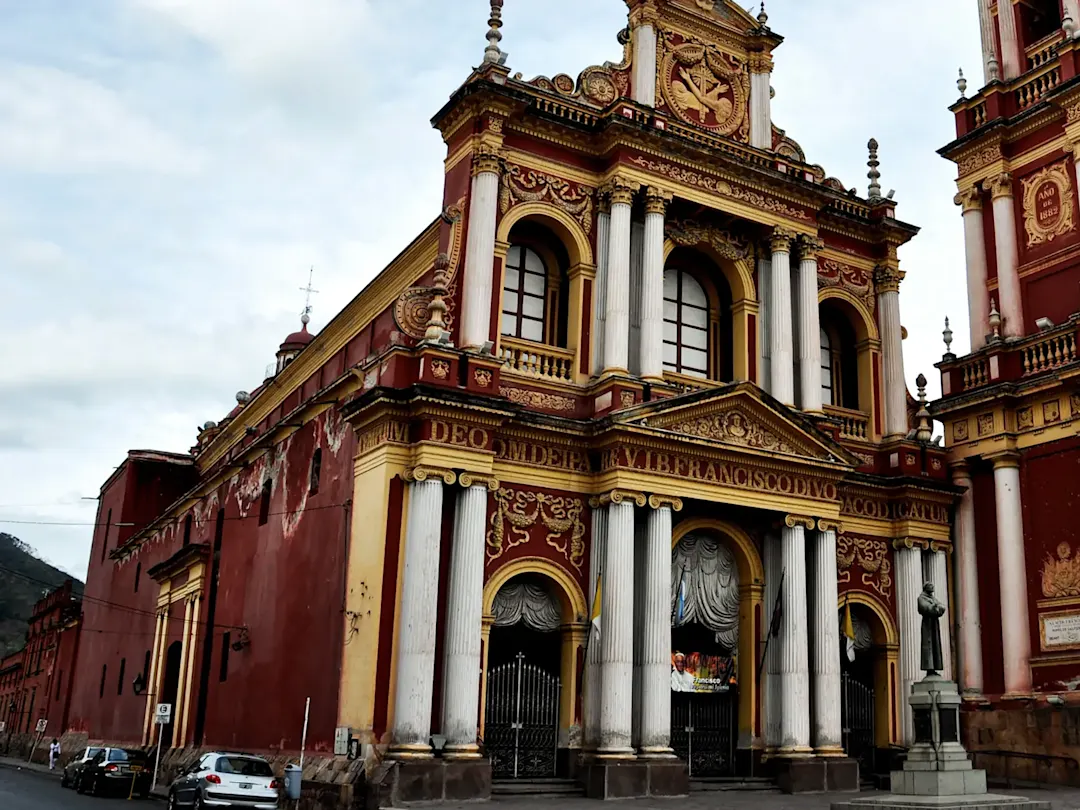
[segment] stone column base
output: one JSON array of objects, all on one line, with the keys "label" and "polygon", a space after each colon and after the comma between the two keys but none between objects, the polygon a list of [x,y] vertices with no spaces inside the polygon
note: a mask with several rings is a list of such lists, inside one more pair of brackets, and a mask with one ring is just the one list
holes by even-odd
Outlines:
[{"label": "stone column base", "polygon": [[488,759],[454,761],[441,759],[398,761],[376,771],[369,783],[369,807],[389,808],[424,802],[488,800],[491,796],[491,767]]},{"label": "stone column base", "polygon": [[789,794],[831,792],[859,792],[859,766],[856,760],[844,757],[810,758],[776,758],[769,760],[770,774],[782,791]]},{"label": "stone column base", "polygon": [[583,763],[580,778],[588,798],[607,800],[614,799],[656,797],[675,797],[689,795],[689,778],[686,764],[680,760],[608,762],[600,760]]}]

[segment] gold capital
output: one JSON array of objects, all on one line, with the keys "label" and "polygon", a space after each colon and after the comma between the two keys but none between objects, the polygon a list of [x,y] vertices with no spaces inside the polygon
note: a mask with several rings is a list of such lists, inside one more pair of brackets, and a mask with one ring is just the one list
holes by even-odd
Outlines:
[{"label": "gold capital", "polygon": [[791,245],[795,238],[795,233],[787,229],[780,227],[776,227],[770,237],[771,248],[773,253],[779,253],[790,252]]},{"label": "gold capital", "polygon": [[924,550],[928,549],[930,545],[928,540],[910,537],[906,537],[893,540],[893,546],[895,550],[908,549],[920,549]]},{"label": "gold capital", "polygon": [[421,466],[417,466],[406,470],[403,474],[404,481],[413,482],[423,482],[431,478],[441,478],[448,485],[454,484],[457,478],[456,474],[451,470],[435,467]]},{"label": "gold capital", "polygon": [[659,12],[656,6],[655,0],[637,0],[636,4],[631,9],[629,16],[629,21],[631,29],[635,29],[643,25],[656,25],[659,21]]},{"label": "gold capital", "polygon": [[843,524],[837,521],[826,519],[819,519],[816,526],[820,532],[833,531],[839,534],[844,532]]},{"label": "gold capital", "polygon": [[473,157],[472,172],[473,176],[484,173],[488,173],[501,174],[502,156],[499,149],[488,144],[480,144],[475,151]]},{"label": "gold capital", "polygon": [[1002,173],[989,180],[989,187],[991,192],[992,200],[996,200],[1013,196],[1013,179],[1011,174],[1007,173]]},{"label": "gold capital", "polygon": [[794,528],[801,526],[808,530],[814,530],[816,522],[813,517],[798,515],[786,515],[784,523],[789,528]]},{"label": "gold capital", "polygon": [[654,186],[650,186],[645,193],[645,210],[646,214],[657,214],[664,215],[668,206],[673,198],[673,194],[664,190]]},{"label": "gold capital", "polygon": [[877,293],[898,292],[903,275],[899,268],[891,265],[879,265],[874,271],[874,282]]},{"label": "gold capital", "polygon": [[753,52],[749,54],[747,61],[749,72],[753,74],[759,74],[772,73],[774,68],[774,63],[770,54],[766,52]]},{"label": "gold capital", "polygon": [[643,508],[647,504],[647,499],[644,493],[635,491],[614,489],[609,492],[599,496],[599,504],[602,506],[610,504],[621,504],[625,502],[629,502]]},{"label": "gold capital", "polygon": [[683,507],[683,503],[682,499],[673,496],[657,495],[654,494],[648,497],[648,504],[652,509],[657,510],[665,507],[669,507],[675,512],[681,511]]},{"label": "gold capital", "polygon": [[961,206],[964,214],[974,210],[982,210],[981,188],[976,184],[968,188],[959,192],[954,198],[954,204]]},{"label": "gold capital", "polygon": [[633,198],[635,194],[640,188],[640,184],[621,176],[615,176],[606,183],[601,189],[601,193],[608,197],[611,205],[622,204],[629,205],[633,203]]},{"label": "gold capital", "polygon": [[486,486],[489,491],[498,491],[500,484],[498,479],[490,475],[468,472],[464,472],[458,478],[459,482],[463,487],[468,488],[475,486]]},{"label": "gold capital", "polygon": [[808,235],[800,235],[797,242],[801,258],[808,261],[817,259],[818,254],[825,248],[824,241],[819,238]]}]

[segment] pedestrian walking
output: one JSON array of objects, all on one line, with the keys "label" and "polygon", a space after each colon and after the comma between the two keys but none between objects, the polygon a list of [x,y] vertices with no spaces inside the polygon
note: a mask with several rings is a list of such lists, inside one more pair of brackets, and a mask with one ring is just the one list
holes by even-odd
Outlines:
[{"label": "pedestrian walking", "polygon": [[54,771],[56,763],[59,758],[61,751],[61,747],[59,741],[54,737],[49,748],[49,769]]}]

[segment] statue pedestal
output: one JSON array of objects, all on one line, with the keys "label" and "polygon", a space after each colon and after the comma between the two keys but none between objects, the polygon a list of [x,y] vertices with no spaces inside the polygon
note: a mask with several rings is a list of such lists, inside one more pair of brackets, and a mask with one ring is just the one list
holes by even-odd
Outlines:
[{"label": "statue pedestal", "polygon": [[987,794],[985,771],[974,769],[966,751],[959,740],[959,710],[962,700],[956,684],[937,675],[929,675],[913,686],[908,701],[912,708],[915,742],[909,751],[902,771],[894,771],[891,775],[891,794],[832,804],[832,810],[900,810],[918,807],[932,807],[944,810],[1012,809],[1019,810],[1050,810],[1050,803],[1032,801],[1022,797]]}]

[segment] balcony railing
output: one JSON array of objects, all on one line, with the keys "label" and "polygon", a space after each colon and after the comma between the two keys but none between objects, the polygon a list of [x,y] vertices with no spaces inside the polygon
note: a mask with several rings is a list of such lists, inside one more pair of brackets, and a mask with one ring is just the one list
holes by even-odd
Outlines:
[{"label": "balcony railing", "polygon": [[1069,333],[1051,335],[1028,345],[1022,347],[1023,376],[1027,376],[1053,370],[1077,361],[1077,342],[1075,333]]},{"label": "balcony railing", "polygon": [[1025,50],[1029,70],[1034,70],[1051,62],[1056,56],[1056,46],[1063,37],[1063,31],[1059,29],[1052,34],[1036,42]]},{"label": "balcony railing", "polygon": [[989,372],[988,361],[984,356],[962,364],[959,369],[962,388],[965,391],[981,387],[988,384],[990,377]]},{"label": "balcony railing", "polygon": [[870,426],[870,416],[862,412],[836,406],[825,405],[824,410],[827,415],[839,419],[841,424],[840,438],[853,441],[870,441],[872,437]]},{"label": "balcony railing", "polygon": [[720,383],[709,380],[669,371],[664,371],[664,381],[669,385],[677,389],[683,394],[717,387]]},{"label": "balcony railing", "polygon": [[499,355],[503,362],[503,371],[517,374],[541,380],[568,383],[574,383],[574,369],[575,355],[573,351],[521,339],[502,336]]},{"label": "balcony railing", "polygon": [[1061,80],[1061,68],[1056,64],[1048,68],[1032,75],[1016,88],[1015,93],[1016,105],[1018,111],[1026,109],[1040,102],[1044,96],[1057,87]]}]

